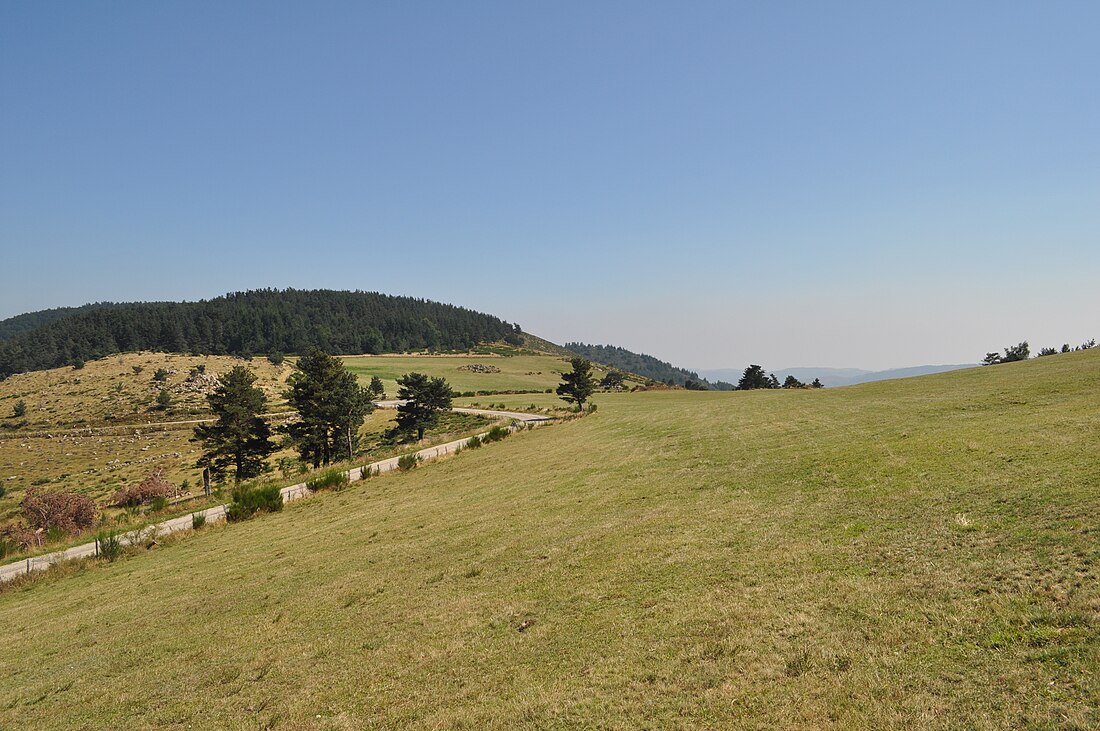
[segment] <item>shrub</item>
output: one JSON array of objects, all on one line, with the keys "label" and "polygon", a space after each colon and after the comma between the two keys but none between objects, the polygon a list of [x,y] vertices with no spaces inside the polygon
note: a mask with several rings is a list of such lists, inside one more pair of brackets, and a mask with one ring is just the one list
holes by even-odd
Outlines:
[{"label": "shrub", "polygon": [[19,543],[5,535],[0,535],[0,559],[6,558],[8,556],[17,553],[20,549]]},{"label": "shrub", "polygon": [[23,516],[32,528],[56,529],[65,534],[74,534],[91,527],[95,523],[97,512],[94,502],[86,496],[69,491],[40,491],[33,487],[28,490],[21,503],[21,508]]},{"label": "shrub", "polygon": [[3,498],[6,494],[7,491],[5,486],[2,484],[0,484],[0,498]]},{"label": "shrub", "polygon": [[119,489],[111,498],[112,503],[119,507],[132,507],[151,502],[158,498],[165,499],[165,505],[167,497],[174,497],[177,492],[176,488],[165,480],[163,469],[156,469],[138,485]]},{"label": "shrub", "polygon": [[85,360],[78,358],[73,361],[72,366],[74,370],[79,370],[85,368]]},{"label": "shrub", "polygon": [[193,530],[198,530],[206,525],[206,518],[205,514],[201,513],[193,513],[191,517],[192,517],[192,526]]},{"label": "shrub", "polygon": [[121,555],[123,547],[121,539],[117,531],[111,531],[109,532],[101,532],[96,536],[97,548],[99,557],[103,558],[109,562],[113,562],[118,559]]},{"label": "shrub", "polygon": [[156,398],[156,408],[163,411],[169,409],[172,403],[172,399],[170,394],[167,389],[161,389]]},{"label": "shrub", "polygon": [[14,405],[12,415],[15,418],[21,418],[26,414],[27,408],[25,401],[21,399]]},{"label": "shrub", "polygon": [[349,477],[347,473],[338,469],[330,469],[313,479],[306,482],[307,488],[314,492],[325,489],[341,490],[349,485]]},{"label": "shrub", "polygon": [[269,361],[272,365],[278,366],[282,364],[286,358],[282,353],[276,352],[268,355],[267,357]]},{"label": "shrub", "polygon": [[241,521],[249,518],[258,512],[278,512],[282,510],[283,500],[281,492],[278,486],[239,486],[233,491],[232,502],[226,509],[226,519],[231,522]]},{"label": "shrub", "polygon": [[168,501],[166,497],[162,496],[157,496],[150,501],[150,507],[149,505],[150,512],[159,512],[165,510],[168,506]]},{"label": "shrub", "polygon": [[133,365],[132,370],[135,375],[139,374],[144,370],[143,366],[139,365]]},{"label": "shrub", "polygon": [[155,372],[153,378],[154,382],[165,382],[169,375],[167,370],[163,368],[158,368]]},{"label": "shrub", "polygon": [[491,428],[482,439],[483,442],[494,442],[499,441],[505,438],[509,435],[510,431],[507,427],[498,425]]},{"label": "shrub", "polygon": [[206,369],[206,364],[200,364],[191,368],[189,373],[189,377],[193,378],[201,374],[204,374]]},{"label": "shrub", "polygon": [[470,438],[466,443],[466,447],[471,449],[478,448],[482,445],[482,441],[479,436],[475,435]]},{"label": "shrub", "polygon": [[422,461],[422,457],[418,454],[413,453],[400,456],[398,460],[398,469],[401,471],[408,471],[414,469]]},{"label": "shrub", "polygon": [[361,467],[361,479],[367,479],[374,476],[378,474],[377,468],[372,467],[370,464],[366,464]]}]

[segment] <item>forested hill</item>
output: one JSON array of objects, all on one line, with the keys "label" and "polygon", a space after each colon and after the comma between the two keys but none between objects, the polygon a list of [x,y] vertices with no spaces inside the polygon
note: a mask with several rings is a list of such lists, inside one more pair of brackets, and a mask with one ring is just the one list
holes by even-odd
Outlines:
[{"label": "forested hill", "polygon": [[58,320],[88,312],[95,309],[123,307],[128,305],[122,303],[103,302],[88,304],[77,307],[66,307],[43,310],[20,315],[0,321],[0,342],[10,339],[18,335],[31,331]]},{"label": "forested hill", "polygon": [[706,382],[694,372],[679,368],[649,355],[635,353],[620,347],[608,345],[592,345],[577,342],[565,344],[567,349],[597,363],[622,369],[653,380],[683,386],[690,381],[701,384]]},{"label": "forested hill", "polygon": [[[137,303],[77,308],[74,314],[54,318],[43,316],[44,324],[0,341],[0,379],[19,372],[59,367],[122,352],[145,350],[237,355],[302,352],[313,344],[330,353],[352,354],[375,353],[423,349],[465,349],[479,343],[504,340],[520,343],[519,328],[493,316],[458,307],[419,299],[364,292],[287,290],[253,290],[197,302],[169,303]],[[8,321],[0,322],[0,331]]]}]

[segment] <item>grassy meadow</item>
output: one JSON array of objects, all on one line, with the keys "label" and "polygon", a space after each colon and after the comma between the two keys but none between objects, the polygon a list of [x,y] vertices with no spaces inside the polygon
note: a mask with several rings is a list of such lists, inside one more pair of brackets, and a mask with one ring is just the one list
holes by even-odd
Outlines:
[{"label": "grassy meadow", "polygon": [[[561,382],[561,374],[572,369],[567,360],[559,356],[518,351],[516,355],[495,353],[451,355],[399,355],[347,356],[343,358],[346,368],[358,376],[364,385],[376,376],[383,380],[388,398],[396,398],[398,387],[395,380],[408,372],[420,372],[435,377],[444,377],[456,393],[487,391],[527,391],[553,389]],[[470,365],[490,366],[500,371],[487,373],[468,370],[462,367]],[[597,378],[602,378],[607,371],[595,363],[593,371]],[[515,353],[505,348],[496,348],[502,353]],[[628,386],[641,382],[631,381]]]},{"label": "grassy meadow", "polygon": [[369,480],[240,525],[215,528],[113,564],[91,565],[0,590],[0,728],[97,729],[106,727],[187,729],[554,728],[1092,729],[1100,719],[1100,349],[1007,365],[833,390],[730,393],[665,391],[600,396],[598,413],[526,433],[407,473]]},{"label": "grassy meadow", "polygon": [[[140,514],[107,508],[107,502],[119,487],[139,483],[155,469],[162,469],[168,482],[186,486],[185,493],[201,496],[201,471],[194,466],[202,451],[200,444],[190,441],[196,422],[211,416],[202,386],[191,373],[199,366],[211,378],[243,364],[258,376],[257,385],[266,392],[272,413],[289,410],[282,395],[292,369],[291,360],[276,366],[260,356],[249,361],[227,356],[197,356],[161,353],[128,353],[88,362],[80,369],[68,367],[16,375],[0,382],[0,505],[0,530],[20,514],[20,503],[28,487],[71,490],[92,497],[103,508],[107,521],[142,522]],[[493,391],[508,389],[515,373],[521,368],[558,366],[561,362],[555,357],[520,356],[524,363],[495,374],[471,374]],[[440,442],[483,426],[477,418],[451,418],[431,431],[429,442]],[[380,434],[394,425],[394,411],[379,410],[369,416],[360,431],[365,446],[375,443]],[[425,357],[422,371],[449,377],[457,361],[445,357]],[[157,409],[156,396],[163,387],[170,392],[173,402],[167,410]],[[376,449],[359,461],[389,456],[394,450]],[[387,362],[421,364],[416,355],[403,358],[386,358]],[[285,448],[272,457],[272,464],[296,454]],[[476,358],[502,362],[513,360],[490,353]],[[159,368],[168,372],[164,382],[152,378]],[[24,416],[14,414],[18,402],[26,404]],[[58,545],[47,545],[33,553],[54,550]]]}]

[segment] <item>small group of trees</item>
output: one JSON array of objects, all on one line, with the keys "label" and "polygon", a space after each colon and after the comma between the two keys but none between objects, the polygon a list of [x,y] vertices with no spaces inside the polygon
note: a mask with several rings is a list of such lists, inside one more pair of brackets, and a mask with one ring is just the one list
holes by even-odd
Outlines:
[{"label": "small group of trees", "polygon": [[[287,444],[296,448],[300,459],[316,468],[354,457],[359,446],[359,430],[365,419],[375,408],[375,401],[385,398],[384,383],[375,375],[367,387],[360,386],[356,376],[345,369],[341,360],[316,348],[312,348],[297,361],[295,372],[288,379],[289,388],[284,395],[299,417],[283,428]],[[235,483],[258,476],[266,469],[266,459],[278,449],[272,429],[263,415],[267,406],[267,396],[255,384],[257,376],[243,366],[236,366],[220,378],[219,386],[207,397],[216,422],[195,427],[193,441],[201,442],[205,449],[196,466],[210,469],[212,478],[221,483],[231,474]],[[452,390],[444,379],[410,373],[396,380],[400,388],[398,397],[405,400],[398,408],[397,431],[422,440],[425,431],[436,423],[440,412],[451,408]]]},{"label": "small group of trees", "polygon": [[774,373],[766,374],[761,366],[751,363],[745,370],[737,385],[736,390],[781,389],[825,388],[819,378],[815,378],[810,384],[805,384],[792,375],[788,375],[781,384]]},{"label": "small group of trees", "polygon": [[[1030,356],[1030,347],[1028,341],[1023,341],[1017,345],[1005,347],[1003,355],[997,352],[988,352],[981,361],[981,365],[992,365],[1027,360]],[[1090,349],[1096,346],[1096,339],[1091,339],[1072,349],[1068,343],[1062,345],[1060,349],[1052,347],[1042,347],[1036,356],[1040,357]]]}]

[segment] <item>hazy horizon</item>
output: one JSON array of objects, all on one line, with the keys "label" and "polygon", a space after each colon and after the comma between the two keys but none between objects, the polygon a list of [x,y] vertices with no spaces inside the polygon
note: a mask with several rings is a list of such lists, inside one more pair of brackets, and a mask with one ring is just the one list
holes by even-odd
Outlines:
[{"label": "hazy horizon", "polygon": [[1097,338],[1095,293],[1100,266],[1100,103],[1094,29],[1100,25],[1100,5],[1080,1],[1048,6],[931,3],[918,6],[700,3],[659,5],[562,3],[551,7],[492,2],[453,6],[374,6],[337,2],[314,6],[43,2],[0,6],[0,248],[5,272],[0,317],[94,301],[191,300],[262,287],[362,289],[427,298],[489,312],[550,340],[614,344],[691,369],[737,368],[751,362],[786,367],[856,367],[869,370],[978,361],[983,354],[1027,339],[1034,349]]}]

